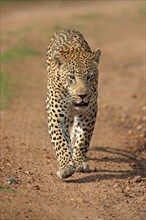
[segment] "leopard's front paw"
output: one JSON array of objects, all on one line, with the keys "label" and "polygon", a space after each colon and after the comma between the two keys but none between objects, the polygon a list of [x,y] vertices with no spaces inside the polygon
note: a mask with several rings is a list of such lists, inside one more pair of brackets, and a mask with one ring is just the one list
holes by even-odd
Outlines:
[{"label": "leopard's front paw", "polygon": [[76,171],[78,172],[82,172],[86,173],[91,172],[89,165],[85,162],[81,162],[83,163],[78,163],[76,166]]},{"label": "leopard's front paw", "polygon": [[76,170],[76,169],[74,165],[70,165],[68,166],[67,166],[58,170],[57,172],[57,176],[61,179],[67,178],[71,176]]}]

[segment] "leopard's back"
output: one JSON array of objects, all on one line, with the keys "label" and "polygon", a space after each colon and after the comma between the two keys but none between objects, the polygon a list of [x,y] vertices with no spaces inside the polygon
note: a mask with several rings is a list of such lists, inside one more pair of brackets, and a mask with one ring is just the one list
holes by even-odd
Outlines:
[{"label": "leopard's back", "polygon": [[47,65],[47,71],[49,72],[51,64],[52,61],[53,63],[54,55],[54,54],[59,53],[69,60],[70,58],[73,54],[75,50],[77,51],[78,50],[91,53],[91,49],[81,33],[80,32],[75,30],[66,29],[59,32],[55,33],[50,42],[50,43],[47,48],[47,55],[46,59]]}]

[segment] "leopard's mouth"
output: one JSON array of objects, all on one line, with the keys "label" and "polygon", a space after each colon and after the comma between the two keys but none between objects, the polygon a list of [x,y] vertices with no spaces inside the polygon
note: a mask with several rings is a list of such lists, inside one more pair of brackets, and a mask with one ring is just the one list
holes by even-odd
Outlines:
[{"label": "leopard's mouth", "polygon": [[88,106],[89,104],[89,102],[85,102],[83,101],[78,103],[74,102],[73,101],[73,106],[76,107],[82,107],[83,108]]}]

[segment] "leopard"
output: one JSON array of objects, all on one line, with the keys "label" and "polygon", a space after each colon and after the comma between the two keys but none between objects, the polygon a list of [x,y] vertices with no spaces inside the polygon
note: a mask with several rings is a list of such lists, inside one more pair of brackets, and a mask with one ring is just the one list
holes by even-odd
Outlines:
[{"label": "leopard", "polygon": [[72,176],[74,172],[90,172],[90,168],[87,159],[87,154],[89,147],[95,124],[97,112],[98,112],[98,78],[99,72],[98,67],[101,51],[98,47],[93,53],[84,37],[79,31],[70,29],[64,29],[55,33],[48,44],[46,55],[47,83],[47,90],[46,107],[48,123],[48,132],[50,136],[51,142],[54,148],[58,164],[57,175],[61,180]]}]

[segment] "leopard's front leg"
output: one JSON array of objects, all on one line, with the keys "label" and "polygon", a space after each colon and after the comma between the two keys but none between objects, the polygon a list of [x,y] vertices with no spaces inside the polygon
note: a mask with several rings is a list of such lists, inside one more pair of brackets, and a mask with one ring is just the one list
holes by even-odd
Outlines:
[{"label": "leopard's front leg", "polygon": [[51,139],[51,141],[54,147],[56,154],[57,159],[59,166],[59,168],[57,172],[57,176],[61,178],[66,178],[70,176],[75,172],[75,168],[74,163],[72,159],[72,152],[69,134],[68,129],[66,122],[66,118],[65,113],[62,112],[60,113],[57,112],[57,109],[53,108],[50,107],[52,106],[49,106],[48,111],[48,124],[49,132]]},{"label": "leopard's front leg", "polygon": [[74,121],[72,133],[72,139],[74,143],[73,150],[73,159],[76,167],[76,171],[83,172],[89,172],[90,170],[89,166],[87,163],[87,153],[92,135],[94,128],[96,117],[96,109],[94,109],[94,110],[85,114],[80,114],[76,116],[75,115]]}]

